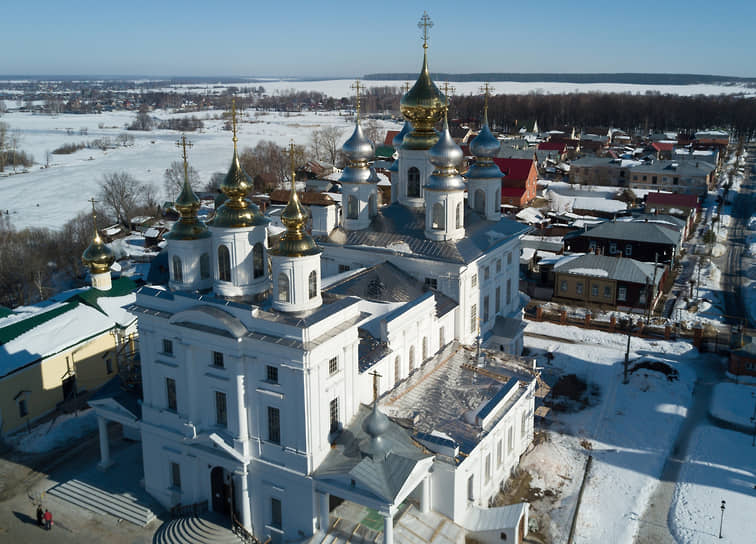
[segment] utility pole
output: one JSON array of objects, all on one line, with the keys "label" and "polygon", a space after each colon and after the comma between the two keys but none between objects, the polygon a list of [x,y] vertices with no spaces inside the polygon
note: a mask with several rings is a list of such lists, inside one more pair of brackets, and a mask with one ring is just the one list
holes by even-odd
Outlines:
[{"label": "utility pole", "polygon": [[653,309],[653,303],[655,298],[656,290],[656,278],[658,266],[658,252],[655,253],[654,269],[653,282],[651,288],[651,295],[648,306],[648,316],[646,322],[648,325]]},{"label": "utility pole", "polygon": [[720,528],[719,531],[719,539],[723,538],[722,534],[723,518],[726,505],[726,501],[722,499],[720,508],[721,508]]}]

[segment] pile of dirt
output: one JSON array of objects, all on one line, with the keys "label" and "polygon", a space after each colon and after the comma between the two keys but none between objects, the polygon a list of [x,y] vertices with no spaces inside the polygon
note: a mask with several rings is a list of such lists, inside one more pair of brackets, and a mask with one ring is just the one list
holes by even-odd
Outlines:
[{"label": "pile of dirt", "polygon": [[642,361],[635,364],[630,368],[629,372],[634,373],[638,370],[643,369],[663,373],[669,382],[677,381],[679,378],[679,373],[676,369],[665,363],[660,361]]},{"label": "pile of dirt", "polygon": [[544,399],[544,404],[551,407],[553,410],[567,412],[576,412],[588,407],[598,404],[600,397],[600,388],[595,384],[589,384],[583,379],[574,374],[568,374],[560,377],[552,388],[550,398]]}]

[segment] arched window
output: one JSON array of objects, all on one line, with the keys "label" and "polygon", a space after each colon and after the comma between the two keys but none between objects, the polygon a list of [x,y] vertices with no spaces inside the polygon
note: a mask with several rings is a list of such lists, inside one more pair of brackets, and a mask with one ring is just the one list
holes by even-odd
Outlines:
[{"label": "arched window", "polygon": [[433,204],[432,209],[431,225],[433,230],[443,230],[445,227],[445,216],[444,207],[443,203],[438,202]]},{"label": "arched window", "polygon": [[377,213],[376,195],[372,193],[369,197],[368,202],[369,215],[372,219],[373,216],[374,218]]},{"label": "arched window", "polygon": [[220,245],[218,248],[218,279],[222,281],[231,281],[230,262],[230,254],[228,248],[224,245]]},{"label": "arched window", "polygon": [[409,371],[411,374],[414,370],[415,368],[415,350],[414,346],[410,346],[409,357]]},{"label": "arched window", "polygon": [[200,279],[206,279],[210,277],[210,259],[208,253],[203,253],[200,258]]},{"label": "arched window", "polygon": [[424,337],[422,343],[422,358],[423,362],[427,360],[428,358],[428,341],[427,337]]},{"label": "arched window", "polygon": [[474,195],[475,199],[474,206],[475,211],[480,214],[484,214],[486,206],[485,205],[485,192],[481,189],[477,189]]},{"label": "arched window", "polygon": [[313,270],[309,275],[308,281],[309,287],[309,298],[312,299],[317,296],[317,276],[316,271]]},{"label": "arched window", "polygon": [[394,370],[395,384],[396,384],[400,381],[401,377],[401,361],[399,356],[396,356],[394,363]]},{"label": "arched window", "polygon": [[407,176],[408,180],[407,195],[409,197],[420,197],[420,171],[415,167],[411,167],[408,171]]},{"label": "arched window", "polygon": [[347,202],[347,219],[358,219],[358,202],[356,197],[349,194]]},{"label": "arched window", "polygon": [[278,274],[278,301],[283,302],[290,302],[289,283],[289,278],[283,273]]},{"label": "arched window", "polygon": [[264,252],[263,245],[260,241],[254,245],[253,250],[253,277],[256,278],[260,277],[264,275]]},{"label": "arched window", "polygon": [[173,256],[172,262],[173,268],[173,279],[175,282],[182,283],[183,281],[182,264],[181,259],[177,256]]},{"label": "arched window", "polygon": [[457,204],[456,209],[456,228],[459,228],[458,229],[463,227],[463,213],[462,204],[461,202]]}]

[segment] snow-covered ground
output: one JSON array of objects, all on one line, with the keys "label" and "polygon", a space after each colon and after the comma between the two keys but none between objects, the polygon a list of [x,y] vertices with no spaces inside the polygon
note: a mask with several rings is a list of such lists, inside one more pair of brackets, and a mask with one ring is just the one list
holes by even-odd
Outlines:
[{"label": "snow-covered ground", "polygon": [[[565,542],[587,454],[593,453],[594,463],[585,490],[576,529],[575,543],[613,542],[630,544],[637,529],[637,519],[644,511],[690,403],[695,374],[691,366],[702,357],[686,342],[655,341],[631,338],[631,364],[640,361],[662,361],[678,372],[677,380],[671,381],[662,373],[642,368],[631,374],[629,385],[621,384],[623,363],[627,336],[547,323],[528,322],[526,332],[549,336],[555,339],[526,336],[525,345],[537,359],[547,380],[549,375],[575,374],[600,391],[597,403],[574,413],[552,412],[548,415],[550,440],[535,447],[523,460],[523,466],[532,474],[537,485],[559,491],[561,495],[558,500],[534,505],[534,509],[544,508],[545,517],[549,520],[553,542]],[[553,354],[552,361],[543,356],[546,351]]]},{"label": "snow-covered ground", "polygon": [[[703,425],[696,429],[690,440],[692,450],[682,468],[670,518],[671,525],[678,542],[689,544],[723,542],[743,544],[756,542],[753,517],[756,510],[756,448],[752,447],[752,437],[744,433]],[[721,501],[726,501],[723,524],[722,540],[718,540],[721,515]]]},{"label": "snow-covered ground", "polygon": [[719,419],[745,428],[749,430],[753,429],[756,423],[752,418],[756,416],[756,387],[748,385],[726,382],[715,386],[710,408],[711,415]]},{"label": "snow-covered ground", "polygon": [[[14,130],[21,130],[22,136],[19,148],[34,156],[35,163],[28,173],[0,176],[0,210],[9,212],[12,225],[16,228],[35,226],[57,229],[77,214],[88,209],[87,199],[98,194],[100,181],[104,174],[123,171],[129,173],[138,181],[153,186],[158,194],[165,197],[163,175],[172,162],[181,159],[176,143],[180,133],[171,130],[127,131],[134,139],[134,145],[107,150],[84,149],[68,155],[50,155],[50,168],[44,168],[46,153],[66,144],[83,142],[106,137],[114,140],[135,117],[134,112],[108,112],[96,114],[47,116],[24,113],[10,113],[3,115],[2,120]],[[239,130],[239,148],[254,147],[260,140],[271,140],[284,147],[293,139],[296,145],[309,145],[313,131],[326,126],[343,127],[342,140],[348,139],[351,122],[348,117],[337,112],[319,113],[267,113],[250,111],[244,118]],[[187,134],[194,146],[189,150],[189,163],[198,171],[202,184],[208,183],[211,174],[228,170],[232,153],[231,132],[223,130],[223,120],[215,119],[222,111],[205,111],[197,114],[205,124],[203,130]],[[380,130],[399,129],[401,124],[389,121],[378,121]],[[162,119],[177,116],[166,111],[155,111],[153,115]],[[74,130],[72,135],[67,134],[66,128]],[[78,134],[85,128],[87,134]]]},{"label": "snow-covered ground", "polygon": [[31,453],[37,453],[49,451],[73,443],[97,429],[97,417],[93,410],[85,409],[76,413],[59,415],[53,420],[32,427],[31,432],[20,431],[9,438],[9,443],[21,451]]}]

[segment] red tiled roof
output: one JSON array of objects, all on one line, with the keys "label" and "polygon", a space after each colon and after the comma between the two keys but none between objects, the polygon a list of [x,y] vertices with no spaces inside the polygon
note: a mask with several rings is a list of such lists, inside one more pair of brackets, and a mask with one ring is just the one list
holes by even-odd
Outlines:
[{"label": "red tiled roof", "polygon": [[675,143],[669,142],[653,142],[652,147],[658,151],[671,151],[674,149]]},{"label": "red tiled roof", "polygon": [[553,142],[543,142],[539,143],[537,148],[538,150],[553,151],[557,151],[563,154],[566,150],[567,144],[564,142]]},{"label": "red tiled roof", "polygon": [[399,134],[400,131],[396,130],[388,130],[384,141],[384,145],[392,146],[394,137]]},{"label": "red tiled roof", "polygon": [[652,204],[691,208],[698,208],[698,197],[694,194],[663,193],[657,192],[647,193],[646,204]]},{"label": "red tiled roof", "polygon": [[525,192],[526,188],[512,187],[502,187],[501,192],[502,197],[514,197],[521,198]]},{"label": "red tiled roof", "polygon": [[493,158],[495,163],[505,175],[505,181],[523,181],[527,180],[533,163],[533,159],[503,158]]}]

